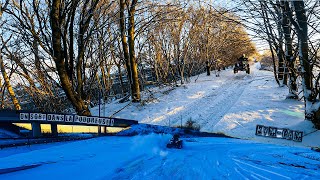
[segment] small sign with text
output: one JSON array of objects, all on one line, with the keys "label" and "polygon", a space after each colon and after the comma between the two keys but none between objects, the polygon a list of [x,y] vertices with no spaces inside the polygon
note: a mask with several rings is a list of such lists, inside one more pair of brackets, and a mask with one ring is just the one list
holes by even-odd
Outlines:
[{"label": "small sign with text", "polygon": [[258,136],[261,136],[275,138],[291,140],[298,142],[302,142],[303,134],[303,132],[302,131],[298,131],[292,130],[286,128],[268,127],[270,126],[257,125],[255,134]]}]

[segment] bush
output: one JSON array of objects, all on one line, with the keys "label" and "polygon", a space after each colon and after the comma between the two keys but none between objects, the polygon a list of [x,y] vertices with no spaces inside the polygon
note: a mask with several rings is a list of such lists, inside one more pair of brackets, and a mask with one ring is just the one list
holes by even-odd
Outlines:
[{"label": "bush", "polygon": [[180,128],[187,130],[192,130],[199,131],[200,129],[200,125],[196,123],[196,122],[191,119],[193,118],[189,118],[186,122],[185,125],[181,126],[183,127],[179,126],[177,127]]}]

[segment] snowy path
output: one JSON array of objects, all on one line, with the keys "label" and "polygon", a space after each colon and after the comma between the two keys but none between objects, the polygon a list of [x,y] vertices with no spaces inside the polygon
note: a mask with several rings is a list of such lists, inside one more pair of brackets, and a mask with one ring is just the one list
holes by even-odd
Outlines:
[{"label": "snowy path", "polygon": [[[252,80],[248,79],[249,75],[239,75],[231,78],[226,82],[217,88],[213,90],[205,96],[199,99],[188,104],[184,105],[185,108],[183,112],[169,117],[173,124],[179,124],[182,113],[184,117],[188,117],[197,122],[200,126],[202,131],[209,131],[228,111],[237,101],[247,86]],[[207,113],[201,113],[205,111]]]},{"label": "snowy path", "polygon": [[[305,148],[298,148],[256,143],[251,141],[247,141],[235,139],[217,138],[190,138],[184,139],[184,148],[180,150],[176,149],[166,149],[165,146],[171,136],[165,135],[158,135],[152,134],[147,136],[127,137],[106,137],[74,142],[52,147],[25,152],[18,152],[9,156],[0,158],[0,169],[10,168],[19,166],[34,165],[41,165],[32,169],[8,173],[0,175],[0,179],[22,179],[29,178],[38,179],[42,178],[49,179],[132,179],[220,179],[320,179],[320,154]],[[12,151],[17,151],[13,147]]]},{"label": "snowy path", "polygon": [[[200,76],[197,82],[194,81],[196,77],[192,78],[191,83],[185,85],[177,88],[164,96],[163,94],[156,95],[159,101],[141,106],[138,104],[134,104],[124,109],[120,112],[116,114],[116,117],[122,118],[133,119],[137,120],[141,123],[146,123],[170,126],[184,125],[187,120],[191,119],[199,124],[202,131],[209,131],[228,111],[237,101],[250,82],[252,82],[255,76],[252,70],[253,74],[248,75],[244,72],[240,72],[237,74],[233,74],[232,70],[221,71],[220,77],[201,75]],[[121,108],[124,105],[116,103],[108,106],[106,112],[114,112]],[[95,112],[96,108],[92,111]]]},{"label": "snowy path", "polygon": [[[207,97],[212,104],[208,105],[209,106],[208,113],[203,116],[202,117],[198,122],[202,128],[201,130],[204,131],[210,131],[215,124],[220,121],[220,120],[230,109],[238,100],[243,92],[247,87],[248,85],[252,80],[250,77],[248,80],[249,75],[245,75],[241,76],[237,76],[235,77],[230,81],[220,87],[212,94]],[[206,102],[202,104],[206,105]]]},{"label": "snowy path", "polygon": [[[247,87],[249,83],[253,81],[254,77],[253,75],[241,74],[240,73],[235,75],[231,74],[225,75],[224,79],[225,81],[218,85],[214,88],[208,90],[207,88],[205,93],[201,92],[203,91],[193,92],[195,95],[200,97],[194,100],[188,99],[181,104],[175,106],[169,110],[167,114],[162,114],[161,118],[155,118],[152,120],[140,121],[143,123],[148,123],[166,125],[174,126],[182,124],[184,125],[187,120],[191,119],[197,122],[200,126],[202,131],[209,131],[228,111],[237,101],[243,92]],[[175,103],[175,99],[166,99],[169,105]],[[201,87],[201,83],[199,86]],[[170,123],[169,125],[168,120]]]}]

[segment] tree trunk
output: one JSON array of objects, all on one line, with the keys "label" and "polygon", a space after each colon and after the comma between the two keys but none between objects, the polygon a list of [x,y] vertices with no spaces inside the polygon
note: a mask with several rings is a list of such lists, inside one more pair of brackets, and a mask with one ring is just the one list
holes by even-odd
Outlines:
[{"label": "tree trunk", "polygon": [[283,48],[282,50],[283,44],[283,34],[281,28],[280,20],[278,19],[277,25],[278,29],[279,37],[279,41],[278,39],[279,44],[277,45],[276,46],[276,51],[278,59],[278,78],[279,80],[283,80],[283,84],[286,85],[287,85],[287,78],[285,78],[285,70],[284,55]]},{"label": "tree trunk", "polygon": [[135,7],[137,3],[137,0],[132,0],[132,3],[129,12],[129,24],[128,33],[129,37],[128,41],[129,47],[129,55],[131,67],[132,77],[132,101],[135,102],[140,102],[141,98],[140,95],[140,91],[138,73],[138,69],[135,54],[134,40],[135,38],[135,20],[134,22]]},{"label": "tree trunk", "polygon": [[295,66],[293,56],[293,50],[291,34],[291,24],[288,17],[290,8],[289,6],[289,2],[287,2],[281,1],[282,13],[282,27],[284,35],[285,43],[285,57],[287,66],[289,73],[289,93],[287,97],[289,99],[298,99],[298,89],[296,81],[297,78],[295,70]]},{"label": "tree trunk", "polygon": [[59,0],[53,0],[52,3],[50,16],[52,35],[53,58],[54,59],[63,90],[64,90],[68,98],[71,102],[79,115],[89,115],[91,114],[88,108],[85,104],[80,94],[75,94],[77,93],[73,90],[72,85],[69,79],[69,77],[65,68],[65,64],[63,56],[63,52],[61,42],[61,24],[60,13],[61,1]]},{"label": "tree trunk", "polygon": [[126,28],[125,27],[125,17],[124,12],[125,4],[126,6],[125,0],[120,0],[120,25],[121,39],[123,51],[124,58],[126,66],[128,79],[128,83],[130,84],[130,89],[132,93],[133,85],[132,76],[131,65],[129,57],[129,53],[127,39],[125,33]]},{"label": "tree trunk", "polygon": [[[4,63],[2,59],[2,55],[0,54],[0,66],[5,83],[5,85],[11,98],[13,103],[16,110],[21,110],[21,107],[18,100],[15,95],[14,91],[10,83],[9,77],[8,76],[5,70]],[[1,53],[1,50],[0,52]]]},{"label": "tree trunk", "polygon": [[320,129],[320,115],[319,111],[320,111],[318,102],[317,104],[316,101],[316,95],[313,90],[312,73],[311,62],[309,62],[308,51],[308,37],[307,18],[304,3],[303,1],[293,1],[292,3],[294,7],[295,12],[297,21],[295,25],[295,29],[296,29],[298,35],[299,49],[299,58],[301,66],[302,80],[302,84],[305,103],[305,119],[307,120],[311,120],[318,129]]},{"label": "tree trunk", "polygon": [[72,1],[72,3],[71,7],[72,7],[70,20],[69,31],[69,40],[70,44],[69,45],[69,59],[67,72],[70,80],[71,82],[72,85],[73,83],[74,79],[74,49],[73,45],[74,41],[74,31],[73,27],[74,25],[74,21],[76,10],[77,5],[79,1]]}]

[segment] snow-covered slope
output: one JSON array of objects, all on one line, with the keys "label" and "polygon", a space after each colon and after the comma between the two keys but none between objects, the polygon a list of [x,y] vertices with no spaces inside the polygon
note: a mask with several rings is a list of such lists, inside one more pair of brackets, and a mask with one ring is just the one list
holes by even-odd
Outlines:
[{"label": "snow-covered slope", "polygon": [[[320,146],[320,131],[316,131],[313,127],[312,123],[304,120],[303,102],[299,101],[285,99],[288,93],[287,87],[279,87],[275,82],[272,72],[258,70],[259,63],[251,66],[252,72],[249,76],[244,72],[233,74],[232,69],[221,72],[220,77],[210,76],[203,74],[198,77],[191,78],[191,83],[185,84],[180,87],[169,88],[171,87],[149,89],[152,93],[143,94],[143,100],[150,99],[143,104],[132,103],[114,116],[115,117],[139,120],[140,123],[146,123],[169,126],[177,126],[184,123],[190,119],[197,122],[200,126],[202,131],[219,133],[223,133],[227,135],[240,138],[293,146]],[[305,135],[302,143],[285,140],[260,137],[255,136],[255,129],[257,124],[295,130],[303,131]],[[107,117],[112,115],[127,104],[114,103],[108,104],[105,111]],[[93,114],[98,114],[98,108],[92,108]]]},{"label": "snow-covered slope", "polygon": [[[177,149],[166,149],[165,146],[171,136],[167,135],[150,134],[150,135],[130,137],[105,137],[56,145],[39,148],[37,146],[31,146],[32,151],[23,153],[18,152],[20,147],[0,150],[1,154],[10,154],[6,151],[16,151],[16,154],[6,155],[0,156],[0,179],[75,179],[79,180],[86,179],[176,179],[320,179],[320,154],[309,149],[257,143],[252,141],[226,138],[184,138],[184,148],[179,150]],[[17,169],[18,167],[31,168],[30,169],[8,173],[4,173],[11,168]]]}]

